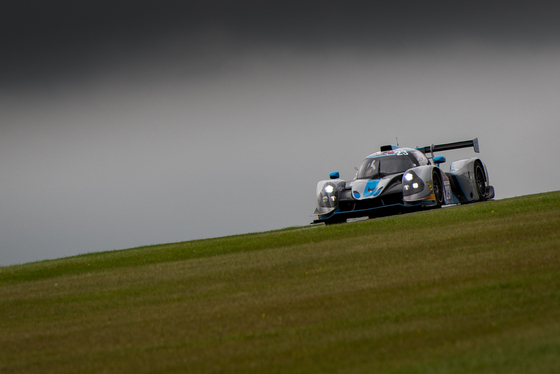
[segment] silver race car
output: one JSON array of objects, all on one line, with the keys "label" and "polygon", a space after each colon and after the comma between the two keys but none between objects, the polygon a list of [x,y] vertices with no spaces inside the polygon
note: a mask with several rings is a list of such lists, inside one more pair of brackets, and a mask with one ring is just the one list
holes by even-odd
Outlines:
[{"label": "silver race car", "polygon": [[367,156],[358,169],[354,179],[348,182],[341,179],[338,172],[331,173],[329,180],[320,181],[317,185],[317,207],[314,213],[316,217],[312,223],[324,223],[328,224],[344,222],[349,218],[366,217],[371,218],[429,208],[435,208],[450,204],[464,204],[488,200],[494,198],[494,189],[489,183],[487,169],[483,162],[477,157],[455,161],[450,164],[450,171],[444,172],[439,166],[447,160],[442,156],[434,156],[434,152],[473,147],[475,152],[479,153],[478,139],[473,140],[414,148],[403,148],[393,145],[381,146],[380,151]]}]

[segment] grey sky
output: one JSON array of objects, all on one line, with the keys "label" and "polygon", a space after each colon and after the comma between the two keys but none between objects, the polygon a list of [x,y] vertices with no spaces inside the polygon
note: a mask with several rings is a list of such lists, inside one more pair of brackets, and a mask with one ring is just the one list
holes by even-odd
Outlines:
[{"label": "grey sky", "polygon": [[[3,14],[2,44],[7,56],[0,63],[0,158],[3,164],[0,185],[0,266],[90,252],[282,228],[310,223],[315,204],[315,183],[337,169],[343,178],[353,178],[353,168],[368,154],[398,138],[401,145],[418,146],[480,137],[482,154],[498,199],[560,189],[560,177],[555,174],[557,157],[549,155],[560,138],[560,27],[557,23],[558,8],[546,8],[534,2],[505,10],[492,2],[472,2],[451,8],[437,2],[375,2],[360,6],[310,2],[275,5],[213,1],[201,8],[189,3],[144,3],[136,7],[126,2],[99,2],[73,7],[63,1],[26,9],[15,2]],[[449,160],[474,155],[470,150],[444,153]]]}]

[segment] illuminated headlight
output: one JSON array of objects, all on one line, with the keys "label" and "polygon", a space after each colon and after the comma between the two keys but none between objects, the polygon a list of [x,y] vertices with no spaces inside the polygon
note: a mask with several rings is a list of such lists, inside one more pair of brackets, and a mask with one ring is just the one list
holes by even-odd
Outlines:
[{"label": "illuminated headlight", "polygon": [[338,192],[341,188],[337,185],[333,183],[329,183],[322,186],[322,188],[319,193],[318,198],[318,205],[321,207],[330,207],[335,208],[338,203]]},{"label": "illuminated headlight", "polygon": [[417,174],[411,171],[404,174],[403,179],[403,195],[408,196],[424,191],[424,182],[419,178]]}]

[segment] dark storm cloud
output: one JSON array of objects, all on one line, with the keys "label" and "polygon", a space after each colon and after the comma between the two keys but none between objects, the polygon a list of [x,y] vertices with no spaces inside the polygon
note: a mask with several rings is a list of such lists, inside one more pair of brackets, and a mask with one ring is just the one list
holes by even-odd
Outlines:
[{"label": "dark storm cloud", "polygon": [[[404,45],[432,42],[447,42],[463,38],[480,39],[500,45],[504,43],[520,43],[535,44],[557,42],[560,29],[558,18],[560,6],[553,2],[508,3],[492,1],[451,2],[447,1],[285,1],[279,2],[214,0],[216,1],[161,1],[147,2],[125,1],[11,1],[2,3],[0,29],[2,57],[0,63],[0,75],[4,84],[29,82],[62,76],[89,74],[127,59],[154,58],[141,53],[161,53],[161,59],[178,59],[189,68],[212,69],[217,63],[209,64],[207,60],[228,58],[229,53],[239,52],[247,45],[264,45],[271,46],[287,44],[309,51],[340,45],[371,49],[379,48],[396,49]],[[145,48],[170,39],[176,40],[175,48]],[[220,48],[220,42],[229,46],[225,52],[212,49],[214,43]]]}]

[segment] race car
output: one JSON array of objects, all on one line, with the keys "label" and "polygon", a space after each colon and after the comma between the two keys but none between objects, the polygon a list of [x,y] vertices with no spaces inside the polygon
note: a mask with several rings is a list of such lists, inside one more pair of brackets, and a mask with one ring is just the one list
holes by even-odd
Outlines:
[{"label": "race car", "polygon": [[314,213],[315,218],[312,223],[324,223],[328,224],[344,222],[349,218],[364,217],[370,218],[431,208],[436,208],[450,204],[466,204],[493,199],[495,195],[494,187],[490,185],[486,165],[477,157],[455,161],[450,164],[450,171],[444,172],[439,166],[447,161],[444,156],[434,156],[434,152],[473,147],[475,152],[479,153],[479,143],[477,138],[472,140],[413,148],[402,148],[397,145],[388,145],[380,147],[380,151],[367,156],[358,169],[352,181],[341,180],[338,172],[330,173],[330,179],[318,182],[316,191],[317,197],[317,207]]}]

